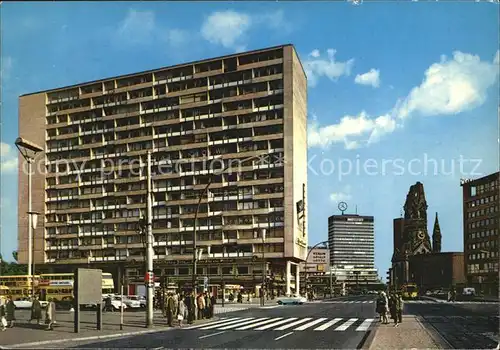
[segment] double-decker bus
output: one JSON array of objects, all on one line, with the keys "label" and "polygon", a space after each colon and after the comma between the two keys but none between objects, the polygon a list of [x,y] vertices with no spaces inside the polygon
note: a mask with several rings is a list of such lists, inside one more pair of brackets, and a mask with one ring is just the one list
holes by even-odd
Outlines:
[{"label": "double-decker bus", "polygon": [[[73,296],[74,277],[74,273],[55,273],[53,274],[41,274],[39,283],[38,284],[38,292],[39,290],[41,300],[47,300],[50,298],[56,301],[67,301],[72,300]],[[102,294],[110,294],[114,293],[114,281],[111,273],[102,273]]]},{"label": "double-decker bus", "polygon": [[[28,299],[31,295],[32,282],[32,277],[28,275],[13,275],[11,276],[0,276],[0,286],[8,287],[10,295],[12,296],[13,300],[23,300]],[[34,275],[33,278],[36,287],[38,280],[39,276]]]},{"label": "double-decker bus", "polygon": [[8,287],[3,285],[0,285],[0,301],[6,302],[5,301],[7,300],[7,296],[10,295],[10,291]]},{"label": "double-decker bus", "polygon": [[408,284],[403,284],[401,287],[402,298],[405,299],[416,299],[418,296],[418,289],[416,284],[414,283],[406,283]]}]

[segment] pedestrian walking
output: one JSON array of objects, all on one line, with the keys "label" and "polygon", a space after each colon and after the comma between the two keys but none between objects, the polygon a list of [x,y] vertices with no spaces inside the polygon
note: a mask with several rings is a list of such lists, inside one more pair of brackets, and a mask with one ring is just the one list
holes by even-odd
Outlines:
[{"label": "pedestrian walking", "polygon": [[168,293],[167,302],[167,318],[168,324],[171,328],[173,325],[173,319],[176,314],[175,311],[176,311],[175,302],[172,293]]},{"label": "pedestrian walking", "polygon": [[12,328],[14,327],[15,317],[15,305],[12,299],[12,295],[8,295],[7,301],[5,305],[5,309],[7,325],[8,328]]},{"label": "pedestrian walking", "polygon": [[400,293],[398,293],[395,298],[395,317],[394,322],[395,320],[395,327],[398,327],[399,324],[402,323],[402,315],[404,306],[404,302]]},{"label": "pedestrian walking", "polygon": [[200,320],[204,318],[205,300],[205,299],[202,293],[201,292],[198,296],[197,301],[198,311],[198,315],[197,320],[198,318]]},{"label": "pedestrian walking", "polygon": [[5,331],[7,327],[6,313],[5,302],[3,298],[0,298],[0,323],[1,331]]},{"label": "pedestrian walking", "polygon": [[184,318],[185,318],[186,314],[186,305],[184,301],[184,297],[180,296],[179,298],[177,310],[177,319],[179,323],[179,327],[182,327]]},{"label": "pedestrian walking", "polygon": [[32,302],[31,311],[31,316],[29,322],[30,324],[32,320],[36,320],[38,325],[39,323],[40,325],[40,321],[42,318],[42,307],[40,302],[38,296],[35,296]]},{"label": "pedestrian walking", "polygon": [[214,315],[214,311],[215,305],[217,301],[216,296],[213,294],[211,294],[210,299],[211,303],[210,304],[210,317],[212,318]]},{"label": "pedestrian walking", "polygon": [[54,300],[50,298],[46,309],[45,318],[45,322],[47,325],[47,330],[53,330],[53,326],[56,322],[56,306]]},{"label": "pedestrian walking", "polygon": [[110,295],[109,295],[105,298],[104,303],[105,305],[103,310],[104,312],[111,311],[111,312],[113,311],[112,300]]},{"label": "pedestrian walking", "polygon": [[188,324],[192,324],[194,319],[193,318],[192,301],[192,297],[190,293],[186,293],[184,300],[185,306],[186,304],[187,314],[187,320]]},{"label": "pedestrian walking", "polygon": [[205,292],[204,295],[204,300],[205,304],[204,313],[205,318],[209,319],[210,318],[211,318],[210,312],[211,308],[211,302],[210,297],[208,292]]},{"label": "pedestrian walking", "polygon": [[387,324],[388,323],[387,314],[389,312],[389,308],[388,301],[386,294],[382,291],[377,299],[376,308],[377,313],[379,313],[379,321],[383,323],[383,324]]}]

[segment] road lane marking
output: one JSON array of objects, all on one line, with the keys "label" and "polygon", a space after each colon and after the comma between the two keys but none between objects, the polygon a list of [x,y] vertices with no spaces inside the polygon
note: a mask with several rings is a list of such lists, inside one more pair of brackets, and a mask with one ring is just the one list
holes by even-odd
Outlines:
[{"label": "road lane marking", "polygon": [[371,324],[374,320],[375,319],[365,319],[362,323],[361,325],[356,328],[356,331],[367,331]]},{"label": "road lane marking", "polygon": [[286,323],[292,321],[296,320],[298,318],[288,318],[283,320],[257,328],[254,330],[266,330],[273,327]]},{"label": "road lane marking", "polygon": [[329,321],[318,327],[313,330],[315,331],[323,331],[342,320],[342,318],[336,318],[334,319]]},{"label": "road lane marking", "polygon": [[217,321],[212,322],[198,325],[186,327],[184,328],[185,330],[194,329],[206,326],[223,323],[227,322],[231,320],[236,320],[241,318],[230,318],[228,319],[221,319]]},{"label": "road lane marking", "polygon": [[303,318],[305,319],[300,319],[290,324],[285,325],[275,329],[276,330],[285,330],[287,329],[295,326],[308,321],[312,319],[313,318]]},{"label": "road lane marking", "polygon": [[199,339],[207,338],[210,337],[218,335],[225,333],[225,331],[223,331],[221,332],[215,333],[199,337]]},{"label": "road lane marking", "polygon": [[222,327],[217,329],[221,330],[225,330],[239,327],[250,323],[254,323],[257,321],[261,321],[266,320],[269,318],[267,317],[265,318],[261,318],[253,319],[242,322],[238,322],[238,323]]},{"label": "road lane marking", "polygon": [[276,317],[278,318],[274,318],[263,321],[257,322],[252,323],[243,327],[238,328],[235,330],[244,330],[270,323],[282,319],[282,317]]},{"label": "road lane marking", "polygon": [[335,331],[344,331],[359,319],[355,318],[351,318],[340,326],[335,329]]},{"label": "road lane marking", "polygon": [[368,301],[363,301],[363,303],[368,303]]},{"label": "road lane marking", "polygon": [[250,318],[244,318],[239,320],[235,320],[227,322],[220,324],[213,325],[199,328],[202,330],[208,330],[220,327],[221,326],[226,326],[228,325],[237,323],[252,319],[255,319],[252,317],[248,317]]},{"label": "road lane marking", "polygon": [[260,307],[260,309],[272,309],[277,308],[282,306],[280,305],[276,305],[272,306],[268,306]]},{"label": "road lane marking", "polygon": [[319,318],[315,320],[302,325],[294,329],[294,331],[299,331],[306,330],[306,329],[311,327],[321,322],[322,322],[328,318]]},{"label": "road lane marking", "polygon": [[275,340],[279,340],[283,338],[292,334],[294,333],[292,332],[288,332],[290,333],[285,334],[274,339]]}]

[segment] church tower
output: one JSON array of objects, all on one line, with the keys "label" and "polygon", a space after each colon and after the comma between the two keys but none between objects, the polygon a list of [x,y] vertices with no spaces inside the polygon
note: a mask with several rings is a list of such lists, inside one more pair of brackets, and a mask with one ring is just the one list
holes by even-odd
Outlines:
[{"label": "church tower", "polygon": [[435,220],[434,225],[432,238],[433,242],[432,247],[432,252],[437,253],[441,252],[441,246],[442,236],[440,230],[440,228],[438,218],[438,213],[436,212]]}]

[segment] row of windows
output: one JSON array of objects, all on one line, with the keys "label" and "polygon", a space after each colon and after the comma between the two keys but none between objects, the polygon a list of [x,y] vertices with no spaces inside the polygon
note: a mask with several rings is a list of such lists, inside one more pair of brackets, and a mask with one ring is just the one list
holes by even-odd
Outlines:
[{"label": "row of windows", "polygon": [[[233,95],[239,98],[235,101],[229,101],[222,99],[225,97],[231,97],[231,90],[227,90],[226,94],[216,91],[210,96],[205,96],[205,98],[211,98],[199,102],[204,102],[201,107],[190,106],[186,108],[182,108],[181,97],[166,97],[156,98],[149,101],[136,103],[127,101],[125,96],[124,101],[119,105],[108,106],[104,105],[93,105],[91,99],[78,101],[76,109],[84,107],[96,111],[95,117],[133,114],[138,115],[144,113],[152,113],[170,110],[178,110],[181,118],[187,118],[197,116],[189,110],[196,109],[200,110],[200,115],[206,115],[212,113],[205,113],[210,110],[214,113],[222,113],[226,112],[250,109],[261,109],[267,106],[283,104],[282,83],[280,82],[276,90],[263,90],[261,95],[257,95],[245,94]],[[67,118],[69,114],[65,114],[57,117],[53,115],[47,117],[48,129],[52,124],[68,123],[68,120],[76,120]],[[51,106],[50,109],[57,109],[57,106]],[[88,121],[84,118],[83,122]]]},{"label": "row of windows", "polygon": [[[66,101],[79,98],[81,94],[87,94],[106,91],[111,93],[116,89],[142,84],[155,81],[159,82],[166,81],[174,92],[198,86],[189,85],[196,81],[200,81],[210,82],[211,85],[215,85],[228,82],[232,80],[240,80],[243,74],[248,75],[251,73],[250,77],[258,77],[268,75],[282,73],[282,64],[273,65],[245,70],[245,65],[257,62],[265,62],[283,57],[282,50],[278,50],[262,54],[255,54],[215,61],[199,63],[192,66],[188,66],[176,68],[169,68],[155,72],[132,77],[118,78],[103,82],[92,83],[75,88],[49,93],[47,95],[47,103],[65,103]],[[220,70],[224,68],[224,75],[217,75],[207,78],[190,79],[186,81],[185,77],[190,77],[194,74]],[[181,81],[174,81],[176,79]]]},{"label": "row of windows", "polygon": [[498,202],[498,195],[492,195],[478,199],[473,200],[468,202],[467,205],[469,208],[474,207],[485,204],[496,202]]},{"label": "row of windows", "polygon": [[468,273],[485,273],[498,272],[499,265],[497,261],[493,263],[479,263],[471,264],[467,265],[467,269]]},{"label": "row of windows", "polygon": [[492,206],[485,208],[473,211],[466,213],[468,214],[468,218],[471,218],[478,217],[486,215],[497,212],[499,211],[499,207],[497,204],[496,206]]},{"label": "row of windows", "polygon": [[489,240],[491,241],[475,242],[477,243],[468,244],[467,247],[471,250],[489,248],[496,248],[498,245],[498,241],[496,240]]},{"label": "row of windows", "polygon": [[469,239],[474,239],[483,238],[487,237],[494,236],[498,235],[498,228],[494,228],[496,229],[488,229],[476,232],[469,233]]},{"label": "row of windows", "polygon": [[485,252],[469,254],[469,260],[482,260],[490,258],[497,258],[499,255],[498,251],[492,251],[490,252]]},{"label": "row of windows", "polygon": [[487,225],[498,225],[499,221],[499,219],[497,216],[496,218],[486,219],[479,220],[468,224],[468,228],[471,229],[473,229],[483,227]]},{"label": "row of windows", "polygon": [[492,191],[496,191],[498,188],[499,183],[499,179],[496,179],[484,184],[479,185],[470,187],[470,195],[472,196],[481,195],[488,192]]},{"label": "row of windows", "polygon": [[[120,179],[126,179],[137,180],[133,183],[127,183],[115,184],[111,183],[99,184],[101,182],[111,181],[116,179],[107,179],[107,176],[95,175],[89,176],[87,175],[82,178],[88,180],[82,184],[79,175],[72,175],[55,177],[46,179],[46,183],[47,187],[72,184],[81,188],[81,194],[87,194],[109,192],[115,192],[139,190],[143,182],[140,176],[145,176],[145,174],[141,175],[132,176],[128,173],[129,176],[120,176]],[[226,173],[215,178],[213,182],[214,183],[275,179],[283,178],[284,174],[283,164],[279,164],[279,156],[275,158],[276,167],[262,166],[262,169],[258,169],[240,172],[235,171],[240,170],[235,168],[233,173],[229,168]],[[199,185],[204,183],[193,183],[198,175],[191,174],[183,176],[189,178],[184,180],[190,182],[180,186],[184,186]],[[213,170],[203,169],[203,164],[200,164],[200,170],[195,170],[196,166],[192,167],[186,172],[205,171],[212,173],[216,170],[220,170],[219,166]],[[183,173],[177,173],[174,171],[167,171],[156,174],[152,170],[152,176],[158,175],[177,174],[181,177]],[[132,189],[133,185],[139,188]],[[169,189],[173,191],[176,189]],[[180,195],[178,192],[176,195]]]}]

